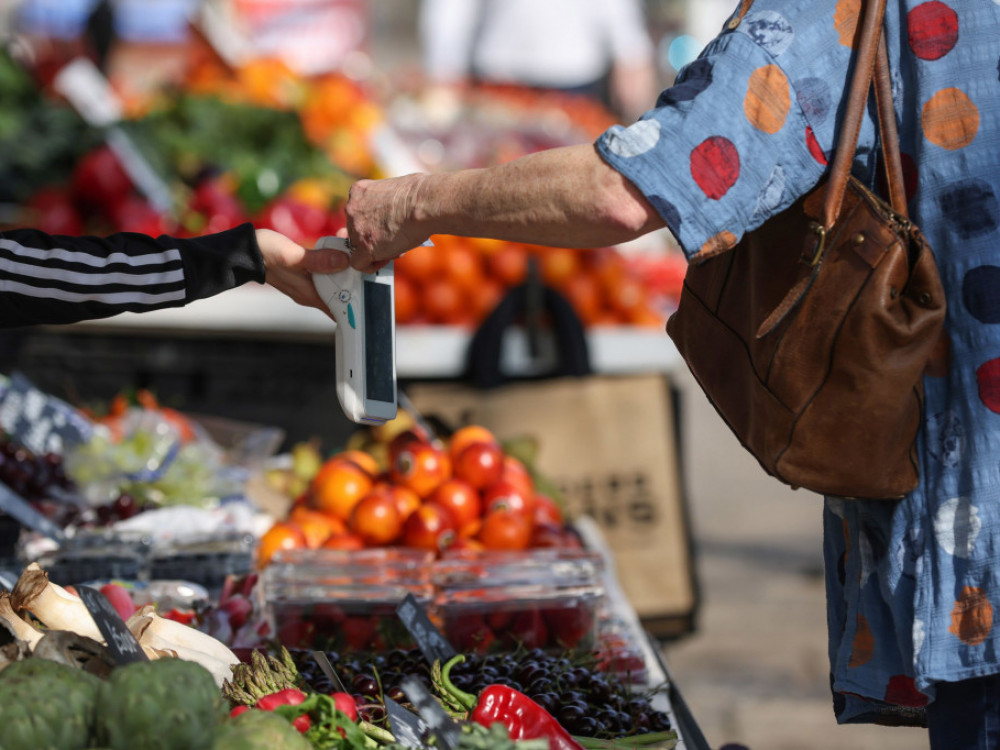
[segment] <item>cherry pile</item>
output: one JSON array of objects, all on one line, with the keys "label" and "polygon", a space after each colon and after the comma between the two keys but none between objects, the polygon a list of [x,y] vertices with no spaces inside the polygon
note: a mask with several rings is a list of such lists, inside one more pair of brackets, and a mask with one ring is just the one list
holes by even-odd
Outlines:
[{"label": "cherry pile", "polygon": [[48,453],[37,455],[10,439],[0,439],[0,480],[17,494],[29,501],[41,501],[50,495],[52,487],[69,489],[72,483],[64,471],[62,457],[56,453]]},{"label": "cherry pile", "polygon": [[52,452],[36,454],[10,438],[0,438],[0,481],[6,485],[15,493],[30,503],[40,512],[61,527],[74,526],[87,527],[102,526],[134,516],[140,509],[134,497],[123,493],[110,502],[94,507],[83,507],[71,499],[77,489],[65,470],[62,455]]},{"label": "cherry pile", "polygon": [[[545,708],[573,735],[608,739],[628,735],[670,730],[671,724],[668,715],[652,706],[649,696],[635,692],[612,676],[593,670],[581,658],[557,655],[537,649],[512,653],[480,655],[467,653],[465,661],[453,666],[450,677],[455,686],[475,695],[490,684],[502,684],[523,692]],[[379,704],[380,692],[404,704],[407,700],[399,684],[403,677],[411,675],[430,685],[430,669],[419,650],[395,649],[386,653],[364,657],[352,656],[341,659],[337,652],[326,653],[345,688],[353,693],[360,710],[369,712],[370,720],[379,721],[385,709]],[[335,689],[308,652],[297,652],[294,657],[301,674],[313,690],[330,692]]]}]

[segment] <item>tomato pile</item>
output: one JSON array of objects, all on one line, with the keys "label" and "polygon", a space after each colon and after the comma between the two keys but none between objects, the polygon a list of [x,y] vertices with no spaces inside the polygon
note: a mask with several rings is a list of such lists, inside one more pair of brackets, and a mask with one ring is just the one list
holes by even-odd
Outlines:
[{"label": "tomato pile", "polygon": [[264,567],[279,549],[362,549],[368,547],[402,546],[427,550],[437,554],[446,549],[522,550],[532,547],[578,546],[578,539],[565,527],[560,506],[551,496],[538,490],[526,464],[506,452],[496,437],[485,426],[471,425],[458,429],[446,442],[432,439],[416,428],[402,430],[389,441],[381,464],[372,453],[352,448],[338,452],[324,461],[309,483],[307,490],[296,498],[287,517],[276,522],[259,540],[258,563]]}]

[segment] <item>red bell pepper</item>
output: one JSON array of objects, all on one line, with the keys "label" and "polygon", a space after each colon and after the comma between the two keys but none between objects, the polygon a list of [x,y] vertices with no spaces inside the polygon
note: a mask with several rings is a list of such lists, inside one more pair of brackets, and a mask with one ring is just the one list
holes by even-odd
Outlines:
[{"label": "red bell pepper", "polygon": [[550,750],[584,750],[581,746],[558,721],[545,709],[526,695],[508,686],[497,684],[488,686],[479,693],[478,697],[460,690],[450,680],[450,671],[455,664],[464,661],[464,656],[458,655],[441,667],[441,685],[452,697],[468,711],[471,720],[487,728],[496,723],[503,724],[512,740],[547,738]]}]

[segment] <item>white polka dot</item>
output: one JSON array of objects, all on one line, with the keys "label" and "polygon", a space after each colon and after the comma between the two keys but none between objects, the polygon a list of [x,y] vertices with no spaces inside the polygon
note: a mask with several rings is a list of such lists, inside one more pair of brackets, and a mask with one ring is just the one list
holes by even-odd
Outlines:
[{"label": "white polka dot", "polygon": [[842,520],[845,518],[845,501],[842,497],[828,496],[825,499],[826,507],[828,511],[838,518]]},{"label": "white polka dot", "polygon": [[773,170],[763,188],[758,195],[753,217],[753,221],[762,221],[767,219],[781,203],[784,193],[786,182],[786,175],[782,167],[778,165]]},{"label": "white polka dot", "polygon": [[934,531],[938,544],[948,553],[966,560],[971,553],[982,526],[982,522],[978,515],[978,508],[970,503],[968,498],[960,497],[945,501],[939,508],[934,519]]},{"label": "white polka dot", "polygon": [[740,26],[740,31],[749,36],[759,45],[770,54],[775,57],[781,55],[789,46],[794,38],[794,32],[792,27],[785,17],[773,10],[764,10],[748,14]]},{"label": "white polka dot", "polygon": [[874,571],[875,567],[874,553],[868,535],[862,530],[859,534],[859,549],[861,565],[860,578],[860,583],[863,587],[870,576]]},{"label": "white polka dot", "polygon": [[609,131],[606,137],[606,146],[610,152],[620,157],[629,158],[641,155],[653,149],[658,143],[660,136],[660,123],[654,119],[645,119],[637,122],[626,128],[619,125],[613,126]]},{"label": "white polka dot", "polygon": [[917,660],[924,642],[926,633],[923,621],[915,617],[912,630],[913,652],[914,665],[916,665]]}]

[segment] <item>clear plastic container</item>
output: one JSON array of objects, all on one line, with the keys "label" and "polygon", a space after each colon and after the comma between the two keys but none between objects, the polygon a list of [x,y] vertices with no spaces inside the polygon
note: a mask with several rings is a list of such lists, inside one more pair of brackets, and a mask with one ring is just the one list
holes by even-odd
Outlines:
[{"label": "clear plastic container", "polygon": [[539,648],[564,651],[591,651],[596,643],[599,613],[604,597],[603,577],[604,563],[600,554],[586,550],[570,549],[539,549],[520,552],[447,552],[434,565],[432,578],[436,591],[433,613],[447,639],[460,651],[510,651]]},{"label": "clear plastic container", "polygon": [[433,599],[430,570],[433,553],[418,550],[396,549],[368,549],[355,551],[329,550],[292,550],[279,553],[263,571],[257,588],[265,618],[274,637],[290,650],[358,651],[367,652],[414,647],[413,639],[396,613],[398,605],[411,593],[424,607],[429,607]]}]

